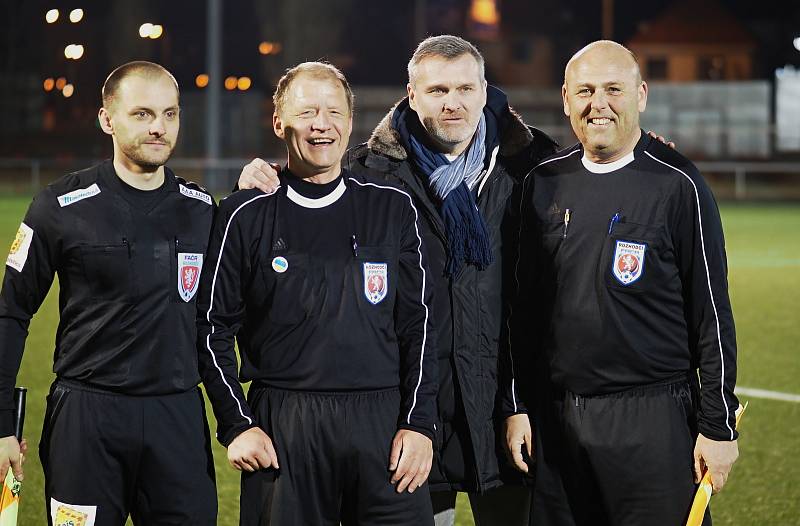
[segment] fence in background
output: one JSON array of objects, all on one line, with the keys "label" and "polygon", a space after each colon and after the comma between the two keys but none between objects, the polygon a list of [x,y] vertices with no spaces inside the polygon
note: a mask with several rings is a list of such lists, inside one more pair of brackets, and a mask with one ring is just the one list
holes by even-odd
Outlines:
[{"label": "fence in background", "polygon": [[[772,161],[756,162],[707,161],[694,163],[710,182],[717,196],[721,199],[752,200],[800,200],[800,162],[776,162]],[[64,174],[96,164],[99,160],[85,159],[64,160],[42,159],[0,159],[0,193],[32,194]],[[168,161],[168,166],[185,179],[197,182],[216,194],[226,194],[233,188],[242,168],[251,159],[231,158],[214,161],[200,158],[175,158]],[[283,162],[271,158],[270,162]]]}]

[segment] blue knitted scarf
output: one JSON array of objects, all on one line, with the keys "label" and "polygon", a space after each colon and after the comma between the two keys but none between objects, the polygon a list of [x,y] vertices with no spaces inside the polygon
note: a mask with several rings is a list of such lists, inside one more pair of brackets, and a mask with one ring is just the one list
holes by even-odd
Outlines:
[{"label": "blue knitted scarf", "polygon": [[430,186],[439,201],[439,211],[444,224],[449,247],[446,271],[449,276],[456,276],[465,263],[473,265],[482,270],[492,263],[493,257],[487,226],[477,207],[475,195],[471,190],[483,172],[485,153],[486,119],[483,113],[476,132],[468,149],[451,162],[443,154],[431,151],[424,143],[416,138],[412,132],[409,136],[409,143],[413,154],[411,158],[423,175],[427,177]]}]

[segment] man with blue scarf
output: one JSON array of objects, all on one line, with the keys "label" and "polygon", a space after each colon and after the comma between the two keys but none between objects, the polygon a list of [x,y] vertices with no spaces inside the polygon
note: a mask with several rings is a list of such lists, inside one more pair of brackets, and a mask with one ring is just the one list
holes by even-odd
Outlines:
[{"label": "man with blue scarf", "polygon": [[527,524],[530,495],[501,452],[502,416],[496,410],[499,352],[505,305],[510,284],[517,226],[512,204],[521,179],[539,160],[555,151],[556,145],[546,134],[525,125],[511,109],[503,92],[486,84],[483,57],[472,44],[456,36],[442,35],[421,41],[408,65],[408,97],[399,102],[378,125],[367,143],[349,150],[344,163],[351,171],[376,171],[411,194],[421,217],[421,234],[428,249],[434,296],[433,315],[438,332],[439,379],[437,451],[429,480],[437,526],[454,524],[456,492],[468,492],[477,524],[513,526]]},{"label": "man with blue scarf", "polygon": [[[556,143],[541,131],[526,126],[510,108],[504,93],[486,83],[483,57],[472,44],[456,36],[442,35],[421,41],[408,65],[408,97],[399,102],[377,126],[368,142],[349,150],[342,165],[355,173],[372,172],[409,193],[420,215],[420,233],[426,245],[434,297],[432,314],[438,335],[439,385],[436,452],[429,480],[436,526],[454,525],[456,492],[468,492],[476,523],[485,526],[519,526],[528,524],[530,493],[502,452],[503,414],[494,406],[498,395],[498,365],[501,361],[500,342],[513,275],[518,227],[514,203],[522,178],[540,160],[556,151]],[[239,187],[275,188],[274,168],[258,158],[243,169]]]}]

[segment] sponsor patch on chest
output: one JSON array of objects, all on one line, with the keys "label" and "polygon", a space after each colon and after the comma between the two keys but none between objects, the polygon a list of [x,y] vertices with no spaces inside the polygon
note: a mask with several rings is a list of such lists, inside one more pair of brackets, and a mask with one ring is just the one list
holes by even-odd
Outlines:
[{"label": "sponsor patch on chest", "polygon": [[189,302],[194,296],[198,288],[203,261],[203,253],[178,253],[178,291],[181,297],[185,302]]},{"label": "sponsor patch on chest", "polygon": [[8,254],[6,264],[19,272],[22,272],[27,259],[34,232],[30,227],[23,222],[20,226]]},{"label": "sponsor patch on chest", "polygon": [[198,190],[192,189],[185,186],[181,184],[179,184],[180,193],[188,197],[202,201],[211,206],[212,202],[211,197],[207,194]]},{"label": "sponsor patch on chest", "polygon": [[628,241],[617,240],[612,265],[612,272],[615,278],[623,285],[629,285],[640,279],[644,272],[645,256],[647,245]]},{"label": "sponsor patch on chest", "polygon": [[86,188],[80,189],[58,196],[58,201],[61,208],[65,207],[85,199],[98,195],[101,191],[97,184],[95,183]]},{"label": "sponsor patch on chest", "polygon": [[97,506],[75,505],[63,503],[51,497],[50,504],[51,519],[53,526],[95,526]]},{"label": "sponsor patch on chest", "polygon": [[378,304],[386,297],[388,290],[388,263],[381,263],[363,262],[364,293],[368,301],[373,304]]}]

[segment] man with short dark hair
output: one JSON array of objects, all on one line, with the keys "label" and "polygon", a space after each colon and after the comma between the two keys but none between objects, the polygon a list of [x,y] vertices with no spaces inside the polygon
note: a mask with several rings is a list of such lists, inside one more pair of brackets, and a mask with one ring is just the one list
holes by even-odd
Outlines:
[{"label": "man with short dark hair", "polygon": [[[508,377],[504,410],[518,414],[530,409],[535,426],[537,478],[532,516],[536,525],[672,525],[685,523],[701,473],[708,468],[715,492],[721,490],[738,455],[735,419],[736,341],[728,289],[724,239],[717,204],[704,179],[689,160],[646,134],[639,128],[639,114],[645,110],[648,90],[632,52],[612,41],[596,41],[577,52],[567,64],[562,91],[564,110],[580,143],[544,160],[525,178],[519,258],[515,274],[519,290],[509,323],[516,374]],[[517,453],[520,444],[532,449],[529,415],[519,414],[508,417],[508,444],[521,470],[526,467]]]},{"label": "man with short dark hair", "polygon": [[99,120],[102,130],[113,138],[113,160],[64,176],[35,196],[8,255],[0,303],[0,434],[0,460],[15,462],[19,451],[12,427],[12,393],[30,321],[58,273],[60,318],[54,353],[56,379],[49,394],[40,451],[44,474],[49,524],[124,525],[129,514],[137,524],[215,525],[217,512],[213,464],[195,351],[195,298],[215,205],[211,196],[196,185],[185,182],[164,166],[176,143],[180,122],[179,93],[175,78],[163,67],[149,62],[131,62],[112,71],[104,85]]},{"label": "man with short dark hair", "polygon": [[[269,193],[241,190],[221,202],[209,245],[209,271],[204,277],[200,292],[198,350],[204,382],[219,422],[218,438],[227,446],[230,464],[242,471],[240,521],[244,525],[432,525],[431,505],[426,481],[432,460],[432,445],[436,424],[436,381],[435,336],[431,321],[431,291],[417,208],[408,194],[365,173],[354,174],[340,165],[352,128],[352,92],[342,73],[332,65],[312,61],[291,68],[279,82],[274,98],[273,132],[286,143],[288,164],[280,174],[281,187]],[[234,337],[239,347],[242,368],[237,368]],[[252,381],[246,398],[240,382]]]}]

